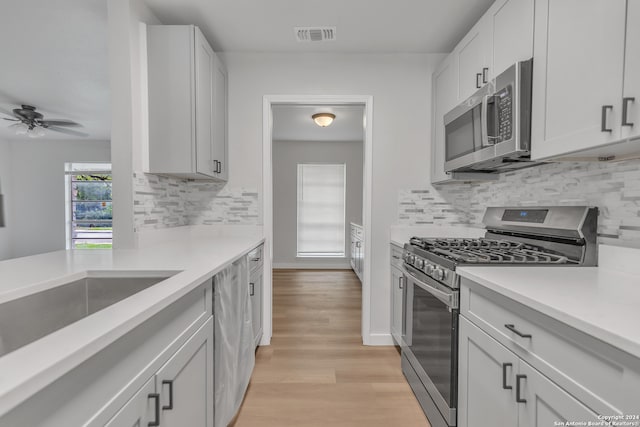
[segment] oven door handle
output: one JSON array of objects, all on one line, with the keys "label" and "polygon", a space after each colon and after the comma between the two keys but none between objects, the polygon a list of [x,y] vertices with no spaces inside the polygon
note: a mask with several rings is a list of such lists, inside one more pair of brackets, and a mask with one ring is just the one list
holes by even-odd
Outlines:
[{"label": "oven door handle", "polygon": [[405,266],[403,266],[404,272],[408,275],[410,280],[417,285],[422,289],[426,291],[432,295],[452,309],[459,309],[458,293],[454,291],[448,292],[438,289],[434,286],[417,278],[414,273]]}]

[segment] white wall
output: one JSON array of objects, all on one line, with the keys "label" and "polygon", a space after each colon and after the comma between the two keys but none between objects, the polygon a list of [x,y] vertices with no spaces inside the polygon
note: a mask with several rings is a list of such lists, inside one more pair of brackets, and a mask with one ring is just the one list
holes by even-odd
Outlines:
[{"label": "white wall", "polygon": [[[363,169],[363,141],[358,141],[273,141],[273,189],[274,223],[273,256],[274,267],[299,268],[318,267],[349,268],[350,237],[349,230],[349,222],[362,223]],[[346,207],[345,248],[346,258],[306,258],[300,259],[296,257],[297,247],[297,164],[302,163],[346,163]]]},{"label": "white wall", "polygon": [[397,220],[397,204],[398,190],[415,187],[415,183],[427,184],[429,175],[430,101],[431,74],[434,66],[442,59],[442,55],[399,54],[395,55],[339,54],[284,54],[230,53],[223,56],[229,72],[229,119],[230,187],[262,188],[262,101],[264,95],[373,95],[373,179],[371,255],[371,309],[370,330],[372,335],[388,335],[390,326],[389,315],[389,227]]},{"label": "white wall", "polygon": [[10,225],[14,222],[9,208],[13,201],[11,191],[12,186],[11,149],[11,145],[8,141],[0,140],[0,192],[3,196],[5,205],[4,209],[5,221],[7,226],[0,229],[0,260],[8,259],[12,257],[11,244],[11,230]]},{"label": "white wall", "polygon": [[[38,139],[23,139],[9,142],[10,149],[11,177],[9,189],[2,178],[2,190],[10,195],[5,202],[6,208],[10,213],[6,228],[3,232],[10,231],[9,252],[5,251],[6,257],[18,257],[64,249],[66,244],[65,227],[65,162],[100,161],[110,162],[110,145],[108,141],[58,141]],[[3,171],[5,161],[1,163]]]}]

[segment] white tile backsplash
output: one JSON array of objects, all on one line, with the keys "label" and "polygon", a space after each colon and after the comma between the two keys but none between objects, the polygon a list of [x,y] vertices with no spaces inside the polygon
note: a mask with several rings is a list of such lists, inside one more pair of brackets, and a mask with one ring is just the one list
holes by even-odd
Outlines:
[{"label": "white tile backsplash", "polygon": [[190,225],[211,225],[226,224],[259,225],[260,219],[258,208],[258,193],[256,189],[227,188],[225,183],[197,181],[192,181],[171,177],[134,172],[134,221],[136,230],[166,228]]},{"label": "white tile backsplash", "polygon": [[422,189],[400,190],[398,198],[398,223],[408,225],[449,225],[482,227],[482,216],[487,206],[590,205],[600,207],[599,230],[600,241],[605,243],[640,247],[640,159],[612,163],[551,163],[502,174],[498,181],[475,183],[454,183],[437,185]]}]

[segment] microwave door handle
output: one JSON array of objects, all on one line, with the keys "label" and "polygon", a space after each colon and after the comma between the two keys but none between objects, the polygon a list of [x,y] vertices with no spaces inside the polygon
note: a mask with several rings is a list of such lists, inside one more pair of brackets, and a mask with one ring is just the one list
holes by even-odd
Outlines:
[{"label": "microwave door handle", "polygon": [[488,104],[488,100],[491,95],[486,95],[482,97],[481,114],[481,146],[486,147],[490,145],[488,133],[488,122],[487,124],[488,116],[487,112]]}]

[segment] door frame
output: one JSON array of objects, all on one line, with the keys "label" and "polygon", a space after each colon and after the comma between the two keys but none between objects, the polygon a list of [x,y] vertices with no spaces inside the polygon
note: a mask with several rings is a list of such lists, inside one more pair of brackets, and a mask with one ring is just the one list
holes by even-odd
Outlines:
[{"label": "door frame", "polygon": [[362,287],[361,320],[361,334],[364,345],[375,345],[370,335],[371,282],[370,271],[372,226],[371,222],[372,202],[372,170],[373,134],[372,130],[373,116],[373,96],[367,95],[264,95],[263,100],[263,168],[262,181],[263,185],[262,198],[264,233],[265,241],[263,303],[264,309],[263,318],[264,332],[261,345],[270,345],[272,333],[272,294],[273,236],[273,169],[272,150],[273,146],[272,135],[273,118],[272,105],[360,105],[364,107],[364,151],[363,178],[363,202],[362,223],[364,234],[364,270]]}]

